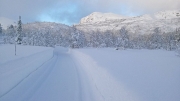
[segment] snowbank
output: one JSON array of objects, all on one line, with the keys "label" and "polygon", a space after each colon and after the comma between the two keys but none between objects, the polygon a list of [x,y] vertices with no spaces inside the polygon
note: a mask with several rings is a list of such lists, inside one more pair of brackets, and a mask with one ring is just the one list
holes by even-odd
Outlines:
[{"label": "snowbank", "polygon": [[116,51],[112,49],[79,49],[74,51],[74,54],[77,59],[81,63],[83,68],[91,79],[94,86],[98,91],[104,100],[111,101],[128,101],[132,100],[137,101],[178,101],[180,98],[180,62],[180,58],[175,55],[175,52],[170,51],[158,50],[124,50]]}]

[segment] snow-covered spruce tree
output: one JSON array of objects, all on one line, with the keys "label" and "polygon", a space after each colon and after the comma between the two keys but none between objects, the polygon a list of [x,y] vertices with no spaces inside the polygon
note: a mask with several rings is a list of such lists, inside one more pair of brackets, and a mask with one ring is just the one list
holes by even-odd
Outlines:
[{"label": "snow-covered spruce tree", "polygon": [[19,44],[21,44],[22,40],[22,27],[21,16],[19,16],[18,26],[17,27],[17,31],[16,42]]},{"label": "snow-covered spruce tree", "polygon": [[50,33],[49,31],[44,34],[45,42],[45,46],[48,47],[54,47],[53,41],[54,41],[52,37],[51,31]]},{"label": "snow-covered spruce tree", "polygon": [[94,31],[91,33],[90,34],[89,46],[92,47],[98,48],[100,46],[100,42],[99,37],[100,39],[100,32],[99,34],[97,30],[96,32]]},{"label": "snow-covered spruce tree", "polygon": [[163,45],[162,43],[162,48],[167,49],[165,50],[170,50],[170,51],[175,48],[175,40],[174,42],[175,38],[174,40],[175,37],[173,32],[168,32],[170,33],[165,33],[162,35],[163,39],[162,41]]},{"label": "snow-covered spruce tree", "polygon": [[11,26],[8,26],[5,32],[4,42],[7,43],[13,44],[15,40],[14,39],[16,32],[15,27],[13,25],[9,25]]},{"label": "snow-covered spruce tree", "polygon": [[73,26],[73,32],[71,34],[71,41],[70,39],[71,42],[70,47],[73,48],[80,48],[84,46],[84,40],[85,38],[83,34]]},{"label": "snow-covered spruce tree", "polygon": [[177,50],[180,56],[180,28],[179,28],[177,29],[176,30],[176,35],[175,33],[176,41],[175,39],[176,42]]},{"label": "snow-covered spruce tree", "polygon": [[180,42],[180,28],[179,28],[177,29],[176,30],[176,36],[175,34],[176,38],[176,41],[179,42]]},{"label": "snow-covered spruce tree", "polygon": [[113,47],[114,45],[113,46],[114,42],[113,37],[113,33],[110,31],[106,31],[104,34],[104,42],[107,48],[108,47]]},{"label": "snow-covered spruce tree", "polygon": [[162,38],[160,34],[161,32],[159,28],[157,28],[159,27],[155,28],[153,33],[150,38],[150,46],[151,44],[150,49],[160,49],[162,47],[162,43],[160,42],[162,42]]},{"label": "snow-covered spruce tree", "polygon": [[2,27],[0,23],[0,35],[2,35]]},{"label": "snow-covered spruce tree", "polygon": [[107,32],[103,33],[98,30],[96,31],[97,35],[96,33],[97,37],[97,40],[99,45],[97,46],[100,47],[107,47],[107,44],[105,43],[109,43],[107,41],[106,33]]},{"label": "snow-covered spruce tree", "polygon": [[82,48],[86,46],[86,38],[84,33],[80,31],[78,31],[79,33],[79,41],[78,39],[79,48]]},{"label": "snow-covered spruce tree", "polygon": [[56,34],[54,38],[55,42],[55,44],[59,46],[63,46],[63,38],[61,33],[57,34]]},{"label": "snow-covered spruce tree", "polygon": [[122,27],[119,32],[117,36],[116,45],[116,47],[122,47],[124,49],[128,47],[129,43],[129,39],[128,32],[125,27]]},{"label": "snow-covered spruce tree", "polygon": [[134,38],[131,40],[131,46],[128,47],[136,49],[141,49],[146,47],[146,37],[143,35],[137,35],[132,37]]},{"label": "snow-covered spruce tree", "polygon": [[0,23],[0,44],[4,43],[3,37],[3,33],[2,28]]}]

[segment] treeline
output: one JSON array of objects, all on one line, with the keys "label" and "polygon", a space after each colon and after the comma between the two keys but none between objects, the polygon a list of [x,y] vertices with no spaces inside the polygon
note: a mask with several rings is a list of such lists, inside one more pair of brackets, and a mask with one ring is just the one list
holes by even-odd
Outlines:
[{"label": "treeline", "polygon": [[[27,27],[23,28],[22,35],[23,38],[21,44],[26,45],[42,46],[53,47],[56,45],[66,47],[78,48],[89,47],[97,47],[95,48],[104,47],[114,47],[124,49],[128,48],[133,49],[159,49],[174,50],[179,48],[180,46],[180,28],[178,28],[172,32],[166,33],[165,33],[158,28],[155,28],[152,34],[148,34],[144,33],[145,34],[141,35],[137,33],[132,33],[128,32],[125,27],[123,27],[119,30],[114,30],[103,32],[98,31],[94,31],[87,33],[77,30],[74,26],[70,28],[60,28],[62,29],[52,27],[46,28],[33,28],[26,26]],[[2,30],[0,34],[5,44],[14,44],[14,42],[16,34],[16,26],[10,25],[6,30]]]},{"label": "treeline", "polygon": [[96,32],[89,33],[86,35],[90,37],[89,38],[87,42],[87,47],[115,47],[123,49],[129,48],[132,49],[159,49],[174,50],[179,48],[180,46],[180,28],[175,30],[175,31],[167,33],[163,33],[159,28],[155,28],[153,33],[147,35],[146,33],[142,35],[141,35],[137,33],[131,33],[127,31],[125,27],[123,27],[118,31],[109,31],[103,32],[103,33],[98,31]]}]

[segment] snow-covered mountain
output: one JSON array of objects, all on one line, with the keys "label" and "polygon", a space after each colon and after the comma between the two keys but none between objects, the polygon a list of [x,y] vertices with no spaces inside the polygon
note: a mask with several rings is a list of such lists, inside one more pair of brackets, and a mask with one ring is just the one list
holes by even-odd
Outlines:
[{"label": "snow-covered mountain", "polygon": [[180,18],[180,10],[175,10],[171,11],[163,11],[165,12],[162,11],[154,14],[154,17],[157,19],[167,19]]},{"label": "snow-covered mountain", "polygon": [[88,16],[81,19],[80,23],[76,25],[76,28],[83,31],[87,32],[96,31],[100,31],[104,32],[108,30],[119,30],[123,27],[127,27],[126,28],[130,33],[143,34],[149,34],[153,33],[154,29],[158,27],[161,31],[162,33],[165,32],[171,32],[180,27],[180,10],[175,10],[171,11],[164,11],[153,14],[148,14],[135,17],[125,17],[118,15],[110,13],[96,13],[98,12],[93,13]]},{"label": "snow-covered mountain", "polygon": [[93,13],[88,16],[81,19],[80,23],[83,23],[81,24],[86,23],[93,23],[106,21],[111,20],[124,19],[125,17],[115,14],[111,13],[105,13],[95,12]]}]

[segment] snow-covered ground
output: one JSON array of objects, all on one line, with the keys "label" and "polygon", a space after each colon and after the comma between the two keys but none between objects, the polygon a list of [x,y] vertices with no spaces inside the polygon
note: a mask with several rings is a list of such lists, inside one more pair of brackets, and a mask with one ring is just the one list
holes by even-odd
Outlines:
[{"label": "snow-covered ground", "polygon": [[51,51],[54,49],[52,48],[47,47],[31,46],[25,46],[17,45],[16,48],[17,46],[16,51],[16,57],[15,54],[15,45],[9,44],[8,45],[0,44],[0,64],[8,62],[11,60],[13,61],[14,60],[25,57],[33,55],[35,55],[35,53],[42,53],[44,51],[49,51],[47,50]]},{"label": "snow-covered ground", "polygon": [[180,98],[180,57],[176,56],[175,52],[171,51],[157,50],[119,50],[117,51],[111,48],[93,49],[88,48],[86,49],[68,49],[60,47],[52,48],[41,47],[27,46],[17,46],[17,56],[14,56],[14,45],[0,45],[0,101],[178,101]]},{"label": "snow-covered ground", "polygon": [[160,50],[121,50],[117,51],[113,49],[81,49],[75,51],[75,55],[77,59],[77,61],[81,61],[81,63],[84,63],[83,66],[89,76],[93,80],[91,81],[98,89],[100,95],[103,95],[104,101],[178,101],[180,98],[180,58],[176,56],[174,52],[170,51]]}]

